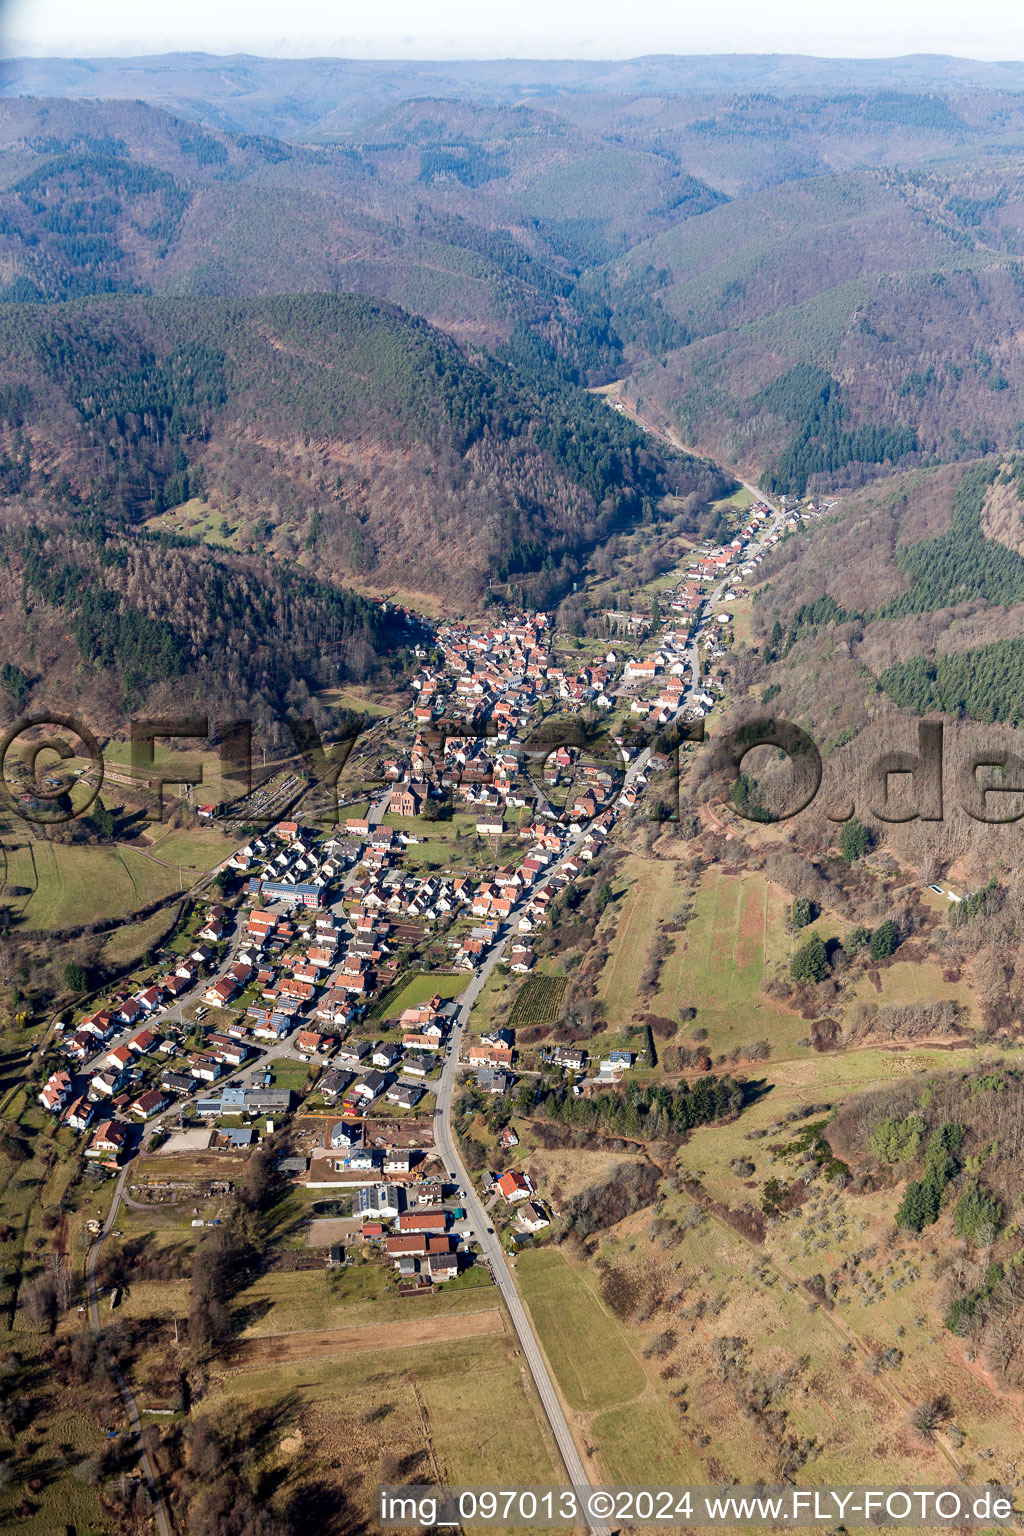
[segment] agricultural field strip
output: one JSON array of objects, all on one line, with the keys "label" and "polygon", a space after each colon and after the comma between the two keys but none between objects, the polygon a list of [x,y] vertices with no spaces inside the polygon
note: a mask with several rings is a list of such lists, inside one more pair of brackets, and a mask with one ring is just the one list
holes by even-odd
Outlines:
[{"label": "agricultural field strip", "polygon": [[436,1318],[413,1320],[407,1323],[365,1324],[326,1330],[298,1330],[282,1334],[263,1335],[241,1341],[232,1347],[225,1356],[225,1363],[233,1368],[251,1364],[254,1368],[273,1360],[338,1355],[414,1347],[507,1332],[502,1311],[495,1309]]}]

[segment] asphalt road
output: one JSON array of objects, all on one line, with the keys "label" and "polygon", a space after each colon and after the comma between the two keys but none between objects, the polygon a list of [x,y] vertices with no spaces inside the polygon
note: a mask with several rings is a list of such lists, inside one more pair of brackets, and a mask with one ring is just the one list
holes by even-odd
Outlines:
[{"label": "asphalt road", "polygon": [[[437,1095],[435,1141],[447,1169],[465,1193],[460,1197],[509,1313],[571,1484],[582,1492],[590,1482],[533,1328],[521,1301],[497,1234],[488,1232],[489,1219],[459,1155],[451,1127],[451,1110],[458,1077],[458,1066],[462,1035],[473,1005],[492,970],[499,960],[509,939],[505,938],[496,944],[465,990],[450,1038],[451,1052],[446,1058]],[[610,1536],[610,1526],[586,1515],[586,1523],[593,1536]]]},{"label": "asphalt road", "polygon": [[[450,1174],[465,1193],[460,1197],[511,1318],[571,1484],[582,1491],[590,1482],[529,1318],[526,1313],[497,1235],[488,1231],[489,1219],[458,1152],[451,1124],[451,1111],[458,1080],[462,1037],[473,1006],[509,941],[508,936],[496,944],[462,995],[436,1097],[435,1143]],[[691,687],[680,701],[677,717],[699,686],[697,645],[690,647]],[[630,764],[624,776],[624,786],[631,784],[646,767],[651,754],[648,748]],[[767,530],[751,548],[747,557],[767,547],[768,536],[782,520],[778,508],[772,507],[773,518]],[[587,1526],[594,1536],[610,1536],[610,1526],[586,1514]],[[720,600],[727,583],[723,579],[706,601],[705,612]],[[580,833],[570,835],[570,842],[549,873],[573,853]],[[519,903],[510,916],[510,929]]]}]

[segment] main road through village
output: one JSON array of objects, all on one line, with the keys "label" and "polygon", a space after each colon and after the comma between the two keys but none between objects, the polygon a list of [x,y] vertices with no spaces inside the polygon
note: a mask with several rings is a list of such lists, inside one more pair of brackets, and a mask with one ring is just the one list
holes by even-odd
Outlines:
[{"label": "main road through village", "polygon": [[[512,1321],[571,1485],[580,1491],[583,1514],[592,1536],[610,1536],[610,1527],[587,1510],[585,1500],[589,1480],[550,1371],[532,1325],[520,1297],[500,1241],[489,1225],[488,1218],[459,1154],[451,1120],[458,1075],[462,1037],[474,1005],[495,965],[499,963],[508,942],[507,936],[490,951],[463,994],[453,1027],[450,1051],[446,1057],[436,1098],[435,1141],[450,1176],[456,1179],[467,1213],[473,1222],[481,1248]],[[644,751],[626,770],[623,788],[627,787],[646,769],[651,749]],[[782,520],[782,514],[772,506],[773,518],[751,553],[762,551]],[[695,643],[690,654],[691,693],[699,687],[699,668]],[[571,856],[580,834],[572,833],[565,851],[554,868]],[[708,598],[707,608],[720,601],[726,585],[724,580]],[[681,699],[678,714],[691,702],[689,693]],[[514,922],[515,910],[508,921]]]}]

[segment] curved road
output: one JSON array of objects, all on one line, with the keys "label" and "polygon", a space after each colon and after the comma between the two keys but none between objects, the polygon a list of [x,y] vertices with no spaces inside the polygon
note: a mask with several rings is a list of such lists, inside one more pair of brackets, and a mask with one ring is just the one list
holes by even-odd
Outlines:
[{"label": "curved road", "polygon": [[[579,1492],[581,1511],[590,1482],[531,1323],[522,1304],[497,1234],[488,1233],[489,1220],[457,1150],[450,1119],[463,1032],[475,1001],[508,942],[507,937],[496,944],[464,992],[450,1038],[450,1054],[446,1057],[436,1098],[435,1140],[446,1167],[466,1193],[461,1199],[509,1313],[571,1484]],[[610,1536],[610,1526],[587,1515],[583,1515],[592,1536]]]},{"label": "curved road", "polygon": [[119,1175],[108,1215],[101,1231],[89,1251],[86,1266],[86,1279],[90,1321],[111,1376],[121,1397],[131,1431],[139,1450],[139,1462],[149,1493],[160,1536],[171,1536],[171,1527],[165,1503],[149,1456],[141,1441],[141,1422],[133,1394],[107,1347],[101,1326],[95,1273],[101,1247],[115,1224],[117,1214],[123,1195],[125,1181],[130,1164],[126,1164]]},{"label": "curved road", "polygon": [[[497,1235],[488,1231],[489,1220],[460,1156],[451,1127],[451,1111],[457,1080],[462,1039],[473,1005],[508,943],[508,931],[478,968],[463,995],[455,1019],[436,1097],[435,1141],[447,1168],[466,1194],[461,1198],[514,1326],[572,1486],[582,1493],[590,1483],[544,1357],[523,1305]],[[767,548],[769,535],[779,527],[784,515],[753,486],[746,487],[770,508],[773,515],[769,525],[753,545],[746,558]],[[624,777],[624,787],[632,782],[645,768],[652,752],[648,747],[631,763]],[[691,683],[689,692],[696,692],[700,684],[696,642],[690,648]],[[549,877],[575,850],[580,831],[570,835],[568,845],[547,873]],[[583,1513],[592,1536],[610,1536],[610,1526]],[[723,579],[705,600],[704,612],[718,602],[727,583]],[[675,715],[679,717],[688,699],[684,694]],[[509,917],[509,930],[518,908],[518,902]],[[586,1508],[581,1496],[581,1512]]]}]

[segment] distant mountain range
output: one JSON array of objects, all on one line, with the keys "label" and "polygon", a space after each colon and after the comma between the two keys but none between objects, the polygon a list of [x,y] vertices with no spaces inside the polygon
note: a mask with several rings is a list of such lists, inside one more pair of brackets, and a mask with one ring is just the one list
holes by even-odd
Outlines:
[{"label": "distant mountain range", "polygon": [[[0,474],[12,616],[0,639],[24,674],[46,682],[73,639],[117,653],[118,628],[108,611],[90,618],[86,590],[99,576],[138,656],[114,691],[137,690],[149,656],[167,687],[176,675],[209,689],[209,658],[248,624],[258,642],[244,682],[270,701],[293,670],[312,690],[338,667],[276,658],[271,632],[288,606],[307,658],[329,633],[348,676],[387,666],[401,638],[338,591],[428,593],[465,606],[497,597],[551,605],[571,590],[610,531],[664,514],[696,530],[727,480],[708,460],[739,466],[778,492],[845,487],[1016,450],[1024,444],[1024,173],[1024,67],[922,57],[879,62],[757,57],[439,64],[271,60],[176,55],[151,60],[16,60],[5,66],[0,103]],[[668,453],[587,391],[615,381],[699,454]],[[232,580],[251,590],[250,619],[217,617]],[[19,650],[18,589],[35,605],[35,653]],[[153,548],[173,551],[179,586],[169,593],[154,576]],[[48,560],[73,573],[57,587],[39,574]]]},{"label": "distant mountain range", "polygon": [[824,59],[798,55],[666,55],[616,61],[548,60],[449,61],[366,61],[328,58],[301,60],[187,53],[128,58],[28,58],[5,61],[0,74],[0,94],[143,100],[228,131],[267,133],[284,137],[333,135],[400,101],[423,96],[455,98],[483,103],[516,104],[547,97],[773,92],[781,95],[890,90],[909,92],[1024,89],[1024,62],[987,62],[925,54],[883,59]]}]

